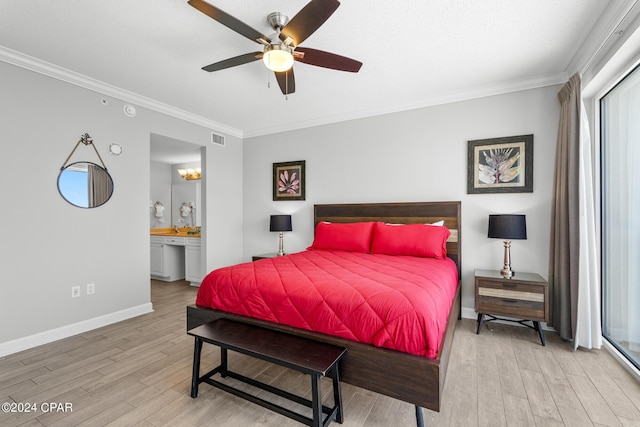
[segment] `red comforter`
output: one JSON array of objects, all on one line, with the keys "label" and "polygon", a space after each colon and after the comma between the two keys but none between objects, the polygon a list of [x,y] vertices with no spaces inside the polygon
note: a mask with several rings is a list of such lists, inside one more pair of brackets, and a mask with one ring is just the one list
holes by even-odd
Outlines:
[{"label": "red comforter", "polygon": [[395,256],[324,250],[309,250],[303,252],[221,268],[208,274],[199,289],[196,301],[197,305],[301,328],[430,358],[435,357],[441,344],[452,302],[455,296],[458,279],[456,264],[448,258],[443,260],[406,256]]}]

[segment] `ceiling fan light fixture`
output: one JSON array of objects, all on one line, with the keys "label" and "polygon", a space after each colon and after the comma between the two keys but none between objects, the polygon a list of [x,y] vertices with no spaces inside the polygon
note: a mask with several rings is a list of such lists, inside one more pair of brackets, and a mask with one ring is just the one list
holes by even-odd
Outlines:
[{"label": "ceiling fan light fixture", "polygon": [[292,68],[294,62],[293,51],[291,47],[281,44],[273,44],[264,48],[263,61],[267,68],[275,72],[284,72]]}]

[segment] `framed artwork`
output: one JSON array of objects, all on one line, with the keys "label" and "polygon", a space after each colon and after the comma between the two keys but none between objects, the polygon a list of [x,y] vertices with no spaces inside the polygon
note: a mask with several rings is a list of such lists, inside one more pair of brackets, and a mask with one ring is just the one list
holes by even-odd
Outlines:
[{"label": "framed artwork", "polygon": [[501,193],[533,192],[533,134],[507,137],[468,141],[468,165],[467,194]]},{"label": "framed artwork", "polygon": [[305,200],[305,160],[297,161],[277,163],[273,163],[273,201],[292,200]]}]

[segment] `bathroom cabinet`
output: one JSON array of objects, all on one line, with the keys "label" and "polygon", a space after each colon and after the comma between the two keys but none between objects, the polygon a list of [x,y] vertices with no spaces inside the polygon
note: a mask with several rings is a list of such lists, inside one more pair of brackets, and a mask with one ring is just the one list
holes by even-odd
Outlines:
[{"label": "bathroom cabinet", "polygon": [[154,279],[168,282],[186,278],[185,276],[184,238],[180,238],[156,236],[151,236],[150,245],[151,267],[151,277]]},{"label": "bathroom cabinet", "polygon": [[202,280],[201,243],[201,238],[186,238],[185,247],[185,279],[191,282],[192,285],[198,285],[198,287]]},{"label": "bathroom cabinet", "polygon": [[185,279],[192,282],[191,285],[199,285],[202,279],[201,266],[201,240],[197,237],[157,236],[152,235],[150,238],[150,273],[152,279],[164,281],[172,281]]},{"label": "bathroom cabinet", "polygon": [[151,236],[150,245],[150,270],[151,276],[158,276],[162,277],[165,276],[164,252],[164,238],[156,236]]}]

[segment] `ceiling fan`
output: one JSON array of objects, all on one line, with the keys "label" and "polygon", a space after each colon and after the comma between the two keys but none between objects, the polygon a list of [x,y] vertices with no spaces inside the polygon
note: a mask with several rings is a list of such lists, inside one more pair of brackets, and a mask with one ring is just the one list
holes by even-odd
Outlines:
[{"label": "ceiling fan", "polygon": [[218,8],[202,0],[189,0],[188,4],[208,16],[243,36],[263,46],[263,50],[244,54],[208,65],[201,69],[210,72],[217,71],[262,59],[267,68],[274,71],[277,82],[283,94],[287,95],[295,92],[295,82],[293,68],[294,60],[311,65],[337,70],[357,73],[363,64],[353,59],[316,49],[299,47],[299,45],[312,34],[333,14],[340,4],[338,0],[312,0],[291,19],[279,12],[275,12],[268,15],[267,20],[276,33],[270,37],[263,34]]}]

